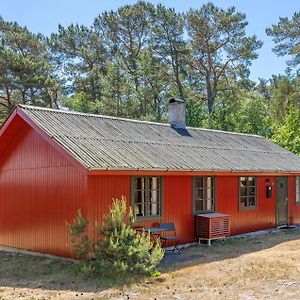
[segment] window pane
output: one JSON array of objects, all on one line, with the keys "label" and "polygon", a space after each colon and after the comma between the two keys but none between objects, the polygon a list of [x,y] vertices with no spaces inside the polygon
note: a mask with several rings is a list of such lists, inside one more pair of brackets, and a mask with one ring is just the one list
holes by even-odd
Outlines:
[{"label": "window pane", "polygon": [[134,197],[135,201],[133,202],[138,203],[145,203],[145,191],[136,191],[135,194],[135,199]]},{"label": "window pane", "polygon": [[194,188],[203,188],[203,177],[195,177],[194,180]]},{"label": "window pane", "polygon": [[206,177],[204,179],[203,178],[204,188],[212,188],[213,186],[213,178],[211,177]]},{"label": "window pane", "polygon": [[241,198],[242,196],[246,196],[246,187],[245,186],[241,186],[240,189],[240,194]]},{"label": "window pane", "polygon": [[134,213],[138,216],[145,216],[146,208],[144,204],[140,203],[136,203],[134,207]]},{"label": "window pane", "polygon": [[161,196],[160,191],[161,177],[135,177],[132,182],[133,186],[132,205],[134,213],[138,216],[159,216],[161,208]]},{"label": "window pane", "polygon": [[151,190],[153,191],[149,191],[149,215],[158,215],[159,207],[159,192],[156,190]]},{"label": "window pane", "polygon": [[193,188],[194,188],[193,192],[194,210],[199,212],[212,211],[214,210],[214,177],[194,177],[193,180]]},{"label": "window pane", "polygon": [[252,188],[252,186],[248,188],[248,195],[250,196],[254,196],[255,194],[255,187],[253,186]]},{"label": "window pane", "polygon": [[205,199],[209,199],[213,198],[213,189],[211,188],[209,188],[205,190]]},{"label": "window pane", "polygon": [[160,211],[159,207],[159,203],[157,201],[156,203],[152,203],[150,204],[150,208],[149,215],[154,216],[158,216]]},{"label": "window pane", "polygon": [[198,211],[203,211],[204,209],[203,205],[203,201],[201,200],[196,200],[195,203],[195,210]]},{"label": "window pane", "polygon": [[208,211],[213,210],[213,200],[211,199],[207,199],[206,203],[205,201],[206,207],[204,208]]},{"label": "window pane", "polygon": [[244,197],[240,199],[240,206],[243,207],[247,207],[247,198]]},{"label": "window pane", "polygon": [[150,178],[149,179],[149,190],[158,190],[159,188],[159,178],[157,177],[152,177]]},{"label": "window pane", "polygon": [[194,199],[197,200],[203,199],[204,197],[203,189],[197,189],[195,190],[194,191]]},{"label": "window pane", "polygon": [[251,206],[255,206],[255,198],[256,197],[252,196],[248,198],[248,205]]},{"label": "window pane", "polygon": [[159,192],[156,190],[151,190],[153,191],[149,191],[148,198],[148,200],[151,204],[151,202],[158,202],[159,198]]},{"label": "window pane", "polygon": [[145,178],[141,177],[137,177],[139,178],[135,178],[134,181],[134,189],[137,190],[145,189]]},{"label": "window pane", "polygon": [[256,177],[240,177],[240,190],[239,188],[240,196],[239,194],[240,207],[255,207],[256,205]]}]

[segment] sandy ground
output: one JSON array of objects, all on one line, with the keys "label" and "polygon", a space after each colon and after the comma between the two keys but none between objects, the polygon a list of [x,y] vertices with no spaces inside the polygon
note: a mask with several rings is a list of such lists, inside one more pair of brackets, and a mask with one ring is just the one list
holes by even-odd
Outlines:
[{"label": "sandy ground", "polygon": [[194,246],[183,250],[181,254],[168,254],[161,267],[162,273],[161,277],[142,280],[137,283],[123,285],[119,282],[106,282],[102,279],[88,278],[74,272],[74,263],[51,258],[36,257],[23,254],[10,254],[0,251],[0,299],[156,299],[267,299],[300,299],[300,230],[293,230],[240,239],[215,242],[211,247],[203,246]]}]

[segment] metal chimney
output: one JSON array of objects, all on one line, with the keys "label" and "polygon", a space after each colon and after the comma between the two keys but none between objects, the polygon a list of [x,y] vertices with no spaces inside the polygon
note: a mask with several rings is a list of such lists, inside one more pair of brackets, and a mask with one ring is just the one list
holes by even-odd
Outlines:
[{"label": "metal chimney", "polygon": [[172,128],[179,129],[185,129],[186,127],[186,104],[185,100],[172,98],[169,102],[168,107],[168,116],[169,124],[170,122]]}]

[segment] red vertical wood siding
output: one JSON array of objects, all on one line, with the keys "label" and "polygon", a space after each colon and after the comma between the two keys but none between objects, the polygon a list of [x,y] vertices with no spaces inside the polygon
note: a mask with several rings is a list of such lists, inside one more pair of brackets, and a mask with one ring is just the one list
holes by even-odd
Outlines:
[{"label": "red vertical wood siding", "polygon": [[[191,177],[177,176],[166,176],[164,179],[164,188],[163,213],[162,218],[147,221],[137,222],[137,226],[152,226],[159,222],[174,222],[176,225],[177,234],[182,242],[189,242],[194,240],[194,226],[192,212],[192,184]],[[108,212],[112,202],[112,198],[121,198],[121,196],[125,196],[129,207],[130,203],[130,176],[89,176],[88,181],[89,198],[88,201],[88,216],[93,224],[95,219],[98,225],[102,224],[103,216]]]},{"label": "red vertical wood siding", "polygon": [[153,220],[138,222],[138,225],[142,225],[147,227],[152,226],[156,226],[157,223],[167,223],[171,222],[175,224],[176,233],[181,243],[186,243],[194,241],[194,221],[192,203],[192,177],[188,176],[165,176],[164,179],[162,211],[162,217],[157,220]]},{"label": "red vertical wood siding", "polygon": [[164,214],[163,222],[174,222],[176,229],[176,233],[182,243],[194,241],[194,222],[192,200],[192,177],[180,176],[166,176],[164,179],[164,204],[163,210]]},{"label": "red vertical wood siding", "polygon": [[[239,234],[254,231],[275,227],[276,225],[276,196],[275,177],[257,177],[257,208],[249,210],[239,210],[239,176],[229,176],[227,177],[216,177],[216,184],[217,211],[221,213],[229,214],[231,222],[231,235]],[[270,179],[273,184],[274,182],[273,189],[272,198],[266,198],[266,179]]]},{"label": "red vertical wood siding", "polygon": [[[276,197],[275,176],[261,176],[257,177],[257,195],[258,203],[256,209],[240,211],[238,206],[239,196],[239,176],[218,176],[216,179],[216,186],[217,212],[229,214],[231,219],[231,235],[239,234],[253,231],[271,228],[276,226]],[[155,219],[147,221],[138,222],[137,225],[146,226],[152,226],[159,222],[174,222],[176,226],[177,234],[182,243],[194,241],[194,220],[192,208],[192,176],[164,176],[163,214],[159,220]],[[108,212],[108,208],[112,202],[111,198],[119,198],[123,195],[126,196],[129,206],[130,196],[130,176],[90,176],[88,181],[89,183],[89,213],[91,220],[97,220],[97,224],[101,224],[103,215]],[[274,183],[272,197],[266,199],[266,180],[269,179]]]},{"label": "red vertical wood siding", "polygon": [[296,204],[295,200],[296,195],[295,194],[295,176],[289,176],[289,188],[288,192],[289,198],[289,224],[300,224],[300,203]]},{"label": "red vertical wood siding", "polygon": [[81,172],[55,150],[33,130],[24,123],[10,138],[11,142],[1,155],[0,174],[0,244],[63,256],[71,256],[70,243],[64,220],[71,221],[79,208],[85,209],[86,177]]},{"label": "red vertical wood siding", "polygon": [[95,226],[101,225],[103,220],[103,216],[107,214],[112,204],[112,199],[121,199],[121,195],[122,196],[126,197],[129,207],[130,199],[130,176],[88,176],[87,183],[88,188],[87,211],[87,217],[91,225],[89,229],[90,236],[95,239],[96,234],[94,230]]}]

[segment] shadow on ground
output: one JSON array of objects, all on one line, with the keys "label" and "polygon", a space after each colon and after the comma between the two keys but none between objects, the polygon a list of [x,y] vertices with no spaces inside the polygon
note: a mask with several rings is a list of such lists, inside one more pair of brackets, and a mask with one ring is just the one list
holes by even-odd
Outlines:
[{"label": "shadow on ground", "polygon": [[[59,291],[69,291],[76,292],[75,296],[82,296],[83,293],[92,292],[97,292],[112,288],[119,288],[125,285],[129,285],[134,282],[136,283],[144,279],[140,277],[120,276],[116,275],[113,279],[105,274],[101,275],[93,275],[89,272],[84,273],[78,272],[78,263],[58,258],[35,257],[31,255],[5,252],[0,252],[0,287],[23,288],[40,290]],[[1,288],[0,291],[0,300],[1,296]]]},{"label": "shadow on ground", "polygon": [[176,270],[181,268],[199,264],[236,258],[243,255],[271,248],[284,242],[300,239],[300,228],[293,229],[289,229],[280,231],[275,231],[271,230],[263,234],[257,235],[248,235],[244,237],[232,238],[213,241],[211,246],[205,245],[193,245],[182,250],[180,254],[170,252],[166,254],[163,260],[160,264],[159,267],[162,272],[166,272]]},{"label": "shadow on ground", "polygon": [[[104,276],[98,277],[90,277],[84,276],[75,272],[75,263],[70,261],[19,254],[0,252],[0,286],[4,287],[38,289],[54,291],[70,291],[75,293],[79,296],[88,292],[98,292],[113,287],[119,288],[130,283],[145,280],[142,278],[132,278],[129,276],[122,278],[112,280]],[[211,246],[199,246],[195,245],[183,249],[180,255],[176,253],[167,253],[164,258],[159,267],[161,272],[169,272],[189,266],[235,258],[246,254],[255,252],[274,247],[282,243],[294,240],[300,239],[300,230],[288,230],[280,232],[275,232],[253,237],[239,238],[213,242]]]}]

